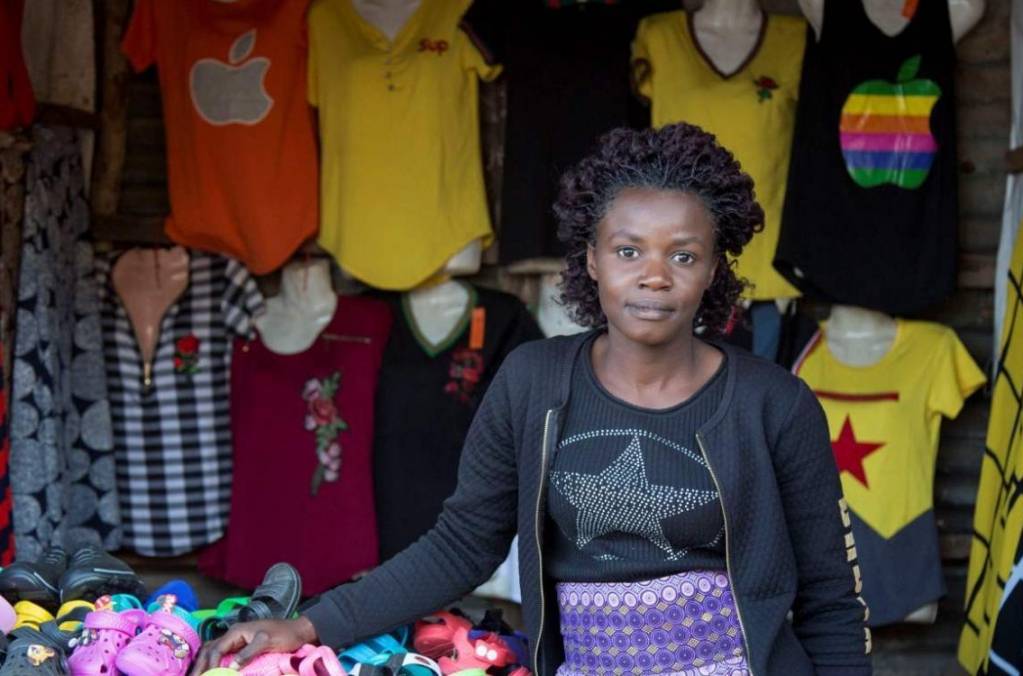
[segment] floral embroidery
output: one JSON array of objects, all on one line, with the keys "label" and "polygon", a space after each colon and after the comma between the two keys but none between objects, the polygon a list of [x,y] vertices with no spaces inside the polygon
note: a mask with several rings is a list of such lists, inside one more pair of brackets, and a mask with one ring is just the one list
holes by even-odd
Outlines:
[{"label": "floral embroidery", "polygon": [[335,372],[323,380],[312,378],[306,382],[302,396],[307,403],[307,411],[305,419],[305,429],[315,433],[318,464],[313,476],[311,486],[311,494],[315,496],[322,482],[335,482],[339,479],[342,457],[342,450],[338,439],[340,432],[349,428],[341,418],[334,402],[334,398],[340,386],[341,372]]},{"label": "floral embroidery", "polygon": [[766,100],[771,99],[773,90],[777,89],[779,85],[771,78],[767,76],[761,76],[752,82],[757,88],[758,102],[763,102]]},{"label": "floral embroidery", "polygon": [[481,352],[467,347],[460,347],[454,351],[449,368],[449,381],[445,386],[444,391],[462,403],[467,405],[471,404],[471,398],[482,377],[483,369],[483,360]]},{"label": "floral embroidery", "polygon": [[26,651],[26,657],[33,666],[38,667],[47,660],[55,656],[55,652],[53,649],[37,644],[31,644]]},{"label": "floral embroidery", "polygon": [[175,344],[174,366],[176,373],[183,374],[192,375],[198,371],[199,351],[199,339],[193,334],[189,334],[178,339]]}]

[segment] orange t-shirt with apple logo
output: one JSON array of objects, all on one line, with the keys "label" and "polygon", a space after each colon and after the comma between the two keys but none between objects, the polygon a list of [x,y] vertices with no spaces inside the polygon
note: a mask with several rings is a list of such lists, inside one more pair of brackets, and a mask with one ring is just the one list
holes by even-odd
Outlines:
[{"label": "orange t-shirt with apple logo", "polygon": [[306,100],[307,45],[304,19],[309,0],[138,0],[121,48],[138,72],[154,64],[158,66],[165,124],[171,213],[164,224],[168,236],[178,244],[237,257],[258,275],[279,267],[305,241],[316,234],[318,226],[318,168],[313,121]]}]

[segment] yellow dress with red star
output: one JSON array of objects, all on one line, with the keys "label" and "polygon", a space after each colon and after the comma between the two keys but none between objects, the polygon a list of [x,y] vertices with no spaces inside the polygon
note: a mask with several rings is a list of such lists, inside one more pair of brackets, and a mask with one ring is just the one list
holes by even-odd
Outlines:
[{"label": "yellow dress with red star", "polygon": [[955,418],[967,397],[985,383],[985,377],[952,330],[936,323],[897,320],[896,338],[887,353],[877,362],[864,368],[843,364],[832,355],[824,339],[826,321],[792,368],[815,392],[827,415],[836,462],[853,521],[853,530],[863,578],[863,597],[869,608],[872,627],[895,622],[945,593],[932,502],[935,463],[942,417]]}]

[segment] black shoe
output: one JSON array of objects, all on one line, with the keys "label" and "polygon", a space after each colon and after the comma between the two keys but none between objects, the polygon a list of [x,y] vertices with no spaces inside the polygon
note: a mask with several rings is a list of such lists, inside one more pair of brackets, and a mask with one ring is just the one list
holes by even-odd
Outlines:
[{"label": "black shoe", "polygon": [[22,600],[31,601],[53,612],[60,604],[59,582],[67,566],[68,558],[64,549],[58,546],[48,547],[36,562],[18,561],[0,571],[0,594],[12,604]]},{"label": "black shoe", "polygon": [[66,572],[60,577],[59,586],[61,603],[80,599],[94,601],[101,596],[121,593],[130,594],[143,600],[146,595],[145,587],[141,579],[130,566],[99,548],[91,545],[78,549],[70,558]]},{"label": "black shoe", "polygon": [[1,676],[67,676],[69,672],[65,650],[42,632],[30,627],[21,627],[8,634],[10,642],[7,648],[6,656],[0,672]]},{"label": "black shoe", "polygon": [[288,619],[295,613],[301,594],[302,585],[299,573],[292,565],[283,562],[272,565],[265,574],[262,582],[254,591],[248,605],[241,607],[227,616],[210,618],[202,622],[199,633],[204,641],[212,640],[224,634],[235,623],[269,619]]}]

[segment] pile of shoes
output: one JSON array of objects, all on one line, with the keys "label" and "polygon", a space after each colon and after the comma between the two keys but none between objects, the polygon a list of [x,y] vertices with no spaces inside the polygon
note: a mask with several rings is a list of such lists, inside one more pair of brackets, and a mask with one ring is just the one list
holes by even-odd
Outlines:
[{"label": "pile of shoes", "polygon": [[69,555],[60,547],[51,547],[35,562],[18,561],[0,572],[0,676],[185,676],[203,641],[218,637],[238,621],[293,617],[301,594],[301,581],[296,570],[286,563],[272,566],[252,596],[226,599],[214,609],[199,609],[194,591],[183,581],[170,581],[147,597],[143,581],[128,564],[98,548],[86,546]]},{"label": "pile of shoes", "polygon": [[463,612],[454,609],[435,613],[409,626],[373,638],[345,650],[338,656],[343,669],[352,676],[530,676],[530,671],[522,665],[529,663],[526,636],[514,630],[503,621],[499,610],[489,610],[481,622],[474,624]]}]

